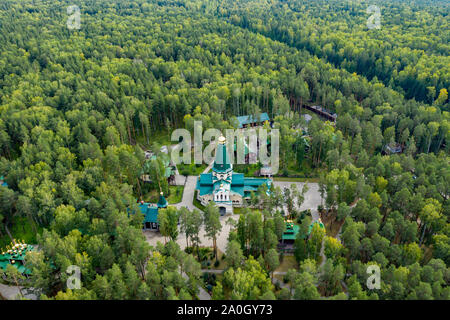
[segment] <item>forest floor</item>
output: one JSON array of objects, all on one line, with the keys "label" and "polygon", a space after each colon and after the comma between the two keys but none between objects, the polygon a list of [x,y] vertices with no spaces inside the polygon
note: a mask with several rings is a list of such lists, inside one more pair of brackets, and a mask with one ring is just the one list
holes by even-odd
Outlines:
[{"label": "forest floor", "polygon": [[334,237],[338,237],[338,236],[345,221],[346,220],[338,221],[336,219],[336,213],[331,213],[329,214],[320,214],[321,218],[322,221],[326,229],[326,232],[328,236]]}]

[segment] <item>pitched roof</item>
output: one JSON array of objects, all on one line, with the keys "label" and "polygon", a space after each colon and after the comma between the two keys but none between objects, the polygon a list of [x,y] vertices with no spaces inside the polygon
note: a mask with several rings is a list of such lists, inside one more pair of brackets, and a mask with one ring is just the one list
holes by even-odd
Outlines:
[{"label": "pitched roof", "polygon": [[266,183],[269,185],[270,185],[270,179],[264,178],[255,178],[245,177],[244,180],[244,186],[254,186],[258,187],[258,186],[263,184]]},{"label": "pitched roof", "polygon": [[219,137],[219,143],[216,150],[216,157],[212,169],[217,172],[226,172],[232,168],[231,164],[227,150],[225,141],[223,137],[222,136],[223,140],[222,139],[221,141]]},{"label": "pitched roof", "polygon": [[167,201],[164,196],[162,192],[161,193],[157,204],[158,208],[166,208],[168,204]]},{"label": "pitched roof", "polygon": [[144,204],[139,204],[140,209],[142,214],[144,214],[144,222],[151,222],[155,223],[157,222],[158,212],[158,207],[154,205],[147,203],[142,203]]},{"label": "pitched roof", "polygon": [[295,240],[297,235],[299,231],[299,226],[294,224],[290,222],[286,222],[285,226],[285,230],[283,234],[282,235],[282,239],[285,240]]},{"label": "pitched roof", "polygon": [[199,184],[202,185],[212,185],[212,175],[211,173],[207,173],[205,174],[200,174]]},{"label": "pitched roof", "polygon": [[232,186],[243,185],[244,185],[244,174],[242,173],[233,173],[232,176]]},{"label": "pitched roof", "polygon": [[19,243],[15,245],[11,245],[12,247],[11,249],[0,253],[0,269],[5,271],[8,265],[14,266],[20,273],[25,274],[29,274],[32,272],[28,269],[24,267],[24,262],[26,255],[26,253],[35,250],[34,246],[22,243]]},{"label": "pitched roof", "polygon": [[248,115],[236,117],[239,123],[239,127],[241,128],[245,125],[253,123],[260,122],[269,121],[270,119],[267,113],[261,113],[259,117],[259,120],[252,115]]}]

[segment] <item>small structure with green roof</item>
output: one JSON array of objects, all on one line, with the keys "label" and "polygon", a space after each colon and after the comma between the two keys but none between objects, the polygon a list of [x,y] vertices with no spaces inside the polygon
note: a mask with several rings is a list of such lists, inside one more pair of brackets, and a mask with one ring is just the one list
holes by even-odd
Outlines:
[{"label": "small structure with green roof", "polygon": [[7,187],[8,187],[8,184],[7,184],[3,175],[0,175],[0,186]]},{"label": "small structure with green roof", "polygon": [[299,226],[295,224],[291,221],[287,221],[285,224],[285,230],[282,235],[282,239],[281,240],[283,244],[288,243],[293,243],[295,240],[299,231]]},{"label": "small structure with green roof", "polygon": [[[295,240],[300,230],[300,226],[296,224],[295,225],[292,221],[288,220],[285,224],[285,230],[282,235],[281,242],[283,244],[292,244]],[[310,235],[314,226],[316,224],[321,228],[325,229],[325,227],[320,218],[318,220],[313,222],[308,226],[308,230],[307,234],[304,234],[300,235],[302,239],[307,239]]]},{"label": "small structure with green roof", "polygon": [[141,213],[144,215],[143,229],[147,230],[159,230],[158,215],[161,210],[167,208],[168,203],[161,191],[158,202],[156,204],[152,203],[147,203],[143,201],[140,202],[139,205]]},{"label": "small structure with green roof", "polygon": [[243,128],[259,126],[264,124],[264,122],[269,121],[270,123],[270,119],[267,113],[261,113],[259,116],[247,115],[237,117],[239,128]]},{"label": "small structure with green roof", "polygon": [[320,218],[319,219],[310,224],[310,226],[308,228],[308,237],[312,231],[313,228],[315,224],[318,224],[320,228],[325,229],[325,227]]},{"label": "small structure with green roof", "polygon": [[[171,165],[170,161],[166,157],[162,157],[161,159],[165,167],[164,176],[168,181],[169,185],[173,183],[175,179],[175,170],[174,166]],[[145,160],[142,170],[141,168],[140,176],[142,181],[147,183],[151,183],[152,181],[150,177],[151,176],[147,174],[150,170],[150,168],[151,162],[157,159],[157,155],[153,155],[149,157],[151,158]]]},{"label": "small structure with green roof", "polygon": [[25,262],[26,254],[31,251],[35,250],[34,246],[27,244],[23,241],[22,242],[18,241],[14,241],[11,245],[6,247],[6,250],[2,250],[0,257],[0,271],[5,272],[8,266],[11,265],[17,269],[21,274],[28,275],[32,272],[27,268],[25,266]]}]

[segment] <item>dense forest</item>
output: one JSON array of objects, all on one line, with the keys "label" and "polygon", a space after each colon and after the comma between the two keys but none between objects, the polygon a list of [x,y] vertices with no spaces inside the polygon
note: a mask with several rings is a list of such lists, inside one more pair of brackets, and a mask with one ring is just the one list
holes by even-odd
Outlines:
[{"label": "dense forest", "polygon": [[[29,265],[33,274],[23,283],[43,299],[197,299],[199,284],[208,282],[213,299],[450,299],[450,259],[450,168],[449,164],[450,114],[449,4],[444,1],[303,1],[227,0],[221,1],[157,0],[86,0],[75,1],[5,0],[0,3],[0,172],[9,187],[0,186],[0,237],[20,222],[29,225],[41,250],[30,254]],[[253,209],[245,208],[230,234],[225,257],[227,269],[219,281],[202,278],[197,231],[204,224],[212,240],[219,231],[216,208],[207,206],[204,213],[168,210],[162,234],[170,240],[164,245],[150,246],[141,231],[142,218],[128,212],[138,210],[136,200],[142,196],[141,170],[145,162],[144,150],[180,126],[193,131],[193,120],[201,120],[204,128],[236,128],[236,116],[264,113],[274,119],[273,128],[280,129],[280,176],[289,176],[294,172],[317,179],[325,202],[318,209],[324,218],[342,227],[340,240],[316,227],[308,240],[299,237],[295,242],[296,268],[288,270],[284,280],[292,290],[274,285],[270,279],[283,258],[276,250],[284,225],[282,212],[299,221],[304,232],[311,222],[291,205],[303,202],[303,193],[275,189],[267,197],[264,190],[252,196]],[[314,115],[308,123],[299,115],[310,105],[320,105],[338,115],[335,125]],[[370,263],[380,266],[383,280],[380,291],[366,290],[366,268]],[[68,265],[81,266],[83,287],[80,291],[65,288]],[[366,8],[373,3],[382,7],[381,30],[368,30]],[[73,5],[81,7],[81,29],[67,29],[67,7]],[[192,250],[183,251],[174,241],[178,236],[175,216],[179,217]],[[400,145],[402,153],[386,154],[386,146]],[[298,127],[305,127],[310,140],[308,149]],[[326,260],[322,265],[320,252],[323,243]]]}]

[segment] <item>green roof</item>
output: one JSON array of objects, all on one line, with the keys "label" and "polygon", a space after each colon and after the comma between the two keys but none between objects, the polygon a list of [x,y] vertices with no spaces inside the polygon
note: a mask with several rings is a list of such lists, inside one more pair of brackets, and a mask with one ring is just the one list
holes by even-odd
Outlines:
[{"label": "green roof", "polygon": [[220,143],[220,141],[216,150],[216,156],[213,167],[213,170],[217,172],[226,172],[230,170],[231,170],[231,165],[229,157],[225,143]]},{"label": "green roof", "polygon": [[244,183],[244,174],[240,173],[233,173],[232,176],[232,185],[243,185]]},{"label": "green roof", "polygon": [[285,226],[285,230],[282,236],[282,240],[295,240],[297,235],[299,231],[299,226],[295,224],[290,222],[286,222]]},{"label": "green roof", "polygon": [[200,176],[199,183],[202,185],[211,185],[213,184],[212,173],[208,173],[204,174],[201,174]]},{"label": "green roof", "polygon": [[20,273],[25,274],[29,274],[32,272],[24,266],[25,258],[27,253],[35,250],[34,246],[25,244],[20,244],[14,245],[16,246],[11,245],[12,248],[8,250],[2,251],[0,255],[0,270],[6,271],[7,265],[11,265],[17,268]]},{"label": "green roof", "polygon": [[270,119],[267,113],[261,113],[259,117],[259,118],[252,116],[254,115],[248,115],[236,117],[239,123],[239,128],[241,128],[245,125],[253,123],[268,121],[270,120]]},{"label": "green roof", "polygon": [[233,186],[232,184],[231,191],[232,191],[239,194],[244,197],[245,197],[244,187],[242,186]]},{"label": "green roof", "polygon": [[162,192],[161,193],[157,204],[158,208],[166,208],[168,204],[167,201],[164,196]]},{"label": "green roof", "polygon": [[158,207],[154,205],[147,203],[141,203],[143,204],[139,204],[140,209],[142,214],[144,214],[144,223],[147,222],[151,222],[155,223],[157,222],[158,212]]},{"label": "green roof", "polygon": [[8,187],[8,184],[4,181],[5,179],[3,175],[1,176],[0,177],[0,186]]},{"label": "green roof", "polygon": [[322,229],[325,229],[325,227],[323,223],[318,221],[314,221],[316,222],[311,223],[309,227],[308,228],[308,235],[310,234],[313,228],[314,224],[318,224]]},{"label": "green roof", "polygon": [[[257,191],[259,186],[265,183],[270,187],[271,183],[270,179],[264,178],[245,178],[243,173],[233,173],[232,175],[231,188],[230,188],[232,192],[237,193],[244,197],[249,197],[251,191]],[[220,180],[213,184],[212,176],[211,172],[207,174],[201,174],[197,182],[196,189],[199,190],[199,195],[202,196],[208,194],[212,194],[214,189],[214,185],[217,184],[224,183],[229,184],[229,182],[225,180]]]},{"label": "green roof", "polygon": [[258,186],[263,184],[266,183],[270,184],[271,183],[267,183],[271,180],[267,178],[246,178],[248,177],[244,178],[244,185],[247,186],[254,186],[258,187]]}]

